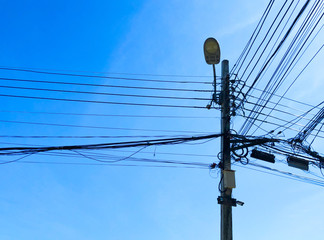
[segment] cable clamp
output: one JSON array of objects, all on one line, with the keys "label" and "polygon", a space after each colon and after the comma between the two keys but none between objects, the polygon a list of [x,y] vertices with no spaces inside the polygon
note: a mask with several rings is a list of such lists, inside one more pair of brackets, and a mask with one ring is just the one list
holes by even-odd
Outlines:
[{"label": "cable clamp", "polygon": [[231,206],[236,207],[237,205],[242,206],[244,205],[244,202],[236,200],[236,199],[228,197],[219,196],[217,199],[218,200],[218,204],[223,205]]}]

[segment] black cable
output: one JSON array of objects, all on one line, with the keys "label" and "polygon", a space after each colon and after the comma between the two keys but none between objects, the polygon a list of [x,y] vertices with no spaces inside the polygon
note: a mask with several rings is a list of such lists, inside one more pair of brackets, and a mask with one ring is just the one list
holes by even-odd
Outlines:
[{"label": "black cable", "polygon": [[[255,121],[259,121],[263,123],[265,123],[276,126],[279,128],[284,126],[273,122],[257,119],[255,119]],[[297,132],[297,134],[300,130],[289,127],[286,127],[286,129],[289,129]],[[323,138],[324,140],[324,136],[318,136],[319,138]],[[259,128],[260,128],[260,126],[255,124],[256,127]],[[261,129],[266,132],[268,132],[264,129]],[[309,135],[313,136],[315,135],[311,134]]]},{"label": "black cable", "polygon": [[[295,113],[285,111],[277,108],[276,108],[273,110],[280,113],[284,113],[284,114],[296,117],[300,117],[302,115],[293,114]],[[248,101],[247,103],[252,105],[255,106],[262,106],[264,105],[261,105],[256,103],[250,102]],[[264,106],[264,108],[265,109],[270,109],[272,108],[268,106]],[[249,111],[253,111],[245,107],[242,109]],[[304,119],[309,120],[311,119],[309,118],[301,117]],[[256,110],[252,110],[254,111],[253,112],[258,113],[260,112]],[[301,113],[304,114],[308,112],[306,111],[304,112]],[[311,113],[310,115],[312,115]]]},{"label": "black cable", "polygon": [[70,73],[54,72],[44,71],[28,69],[17,68],[1,67],[0,66],[0,70],[16,71],[34,73],[41,74],[54,75],[65,76],[80,77],[93,78],[112,79],[118,80],[137,81],[151,82],[170,83],[178,83],[197,84],[211,84],[211,82],[207,82],[187,81],[176,81],[156,79],[152,79],[132,78],[119,77],[105,76],[95,75],[75,74]]},{"label": "black cable", "polygon": [[68,127],[85,128],[98,129],[117,130],[136,131],[156,132],[160,132],[183,133],[196,133],[200,134],[205,132],[186,131],[174,130],[164,130],[152,129],[132,128],[124,128],[114,127],[96,126],[82,125],[64,124],[52,123],[34,122],[20,121],[4,120],[0,120],[0,122],[7,123],[30,124],[33,125],[58,126],[56,127]]},{"label": "black cable", "polygon": [[[246,67],[240,78],[242,79],[256,55],[265,41],[272,28],[283,10],[288,0],[286,0],[282,6],[281,7],[275,18],[271,24],[263,39],[262,38],[261,42]],[[293,3],[293,1],[291,1],[290,4],[286,10],[280,21],[277,25],[275,29],[269,39],[260,55],[249,74],[247,78],[248,80],[249,78],[256,67],[261,58],[269,45],[275,34],[285,17]]]},{"label": "black cable", "polygon": [[316,134],[313,139],[309,145],[310,146],[311,146],[317,137],[320,132],[324,132],[321,130],[323,127],[324,123],[322,123],[320,128],[318,130]]},{"label": "black cable", "polygon": [[138,135],[132,136],[133,135],[121,136],[80,136],[76,136],[58,135],[54,136],[40,135],[0,135],[0,138],[28,138],[43,139],[45,138],[50,139],[65,138],[69,139],[78,138],[82,139],[95,138],[109,138],[113,139],[120,138],[157,138],[176,137],[185,137],[182,135],[171,136],[167,135],[149,136]]},{"label": "black cable", "polygon": [[[320,19],[319,19],[315,25],[313,29],[308,36],[305,41],[302,45],[297,54],[290,64],[288,68],[279,81],[279,75],[278,78],[279,82],[275,88],[273,85],[274,90],[271,92],[273,93],[278,89],[284,79],[287,72],[292,65],[294,61],[298,55],[308,39],[317,25]],[[292,47],[294,43],[297,40],[297,36],[295,36],[293,41],[287,51],[285,55],[286,56]],[[266,100],[262,100],[262,101],[266,102],[260,108],[262,109],[267,103],[268,102],[272,95],[270,95],[268,99],[265,101]],[[245,125],[245,130],[242,131],[247,132],[251,127],[251,123],[248,127],[248,125]],[[256,119],[258,115],[259,114],[255,114],[254,118],[252,119]],[[302,28],[305,26],[306,22],[303,24]],[[257,110],[257,112],[261,112],[263,110]],[[267,86],[268,88],[269,84],[271,81],[268,82]],[[280,68],[278,66],[276,71]],[[252,117],[251,114],[249,118],[252,118]],[[274,74],[271,79],[272,80],[274,76]],[[259,101],[261,102],[261,98],[261,96]],[[301,31],[302,30],[299,30],[299,34]],[[283,61],[282,59],[281,64]],[[248,91],[251,90],[250,88]],[[288,65],[288,63],[285,64]],[[266,98],[264,97],[263,97],[264,99]],[[246,94],[245,97],[246,99]],[[292,58],[291,56],[290,58]],[[282,71],[283,73],[283,70]],[[262,125],[262,122],[261,123]]]},{"label": "black cable", "polygon": [[97,95],[114,96],[127,97],[148,98],[166,99],[183,100],[202,100],[206,101],[210,100],[210,98],[206,98],[188,97],[167,96],[152,95],[148,95],[128,94],[114,93],[104,92],[82,91],[70,90],[56,89],[50,88],[52,89],[46,88],[25,87],[18,86],[0,85],[0,88],[18,89],[25,90],[32,90],[39,91],[54,92],[67,93],[86,94]]},{"label": "black cable", "polygon": [[[319,186],[324,187],[324,182],[319,180],[309,178],[286,172],[280,171],[276,169],[270,168],[260,165],[253,165],[255,167],[263,168],[269,171],[272,171],[278,173],[278,174],[273,173],[262,170],[252,168],[245,165],[241,165],[235,164],[235,166],[236,166],[249,169],[251,170],[258,171],[264,173],[289,179],[312,184]],[[283,175],[278,175],[280,174],[285,174]],[[250,164],[252,165],[251,163],[248,164]]]},{"label": "black cable", "polygon": [[[324,14],[324,12],[318,20],[316,24],[313,28],[304,42],[295,56],[288,67],[288,68],[283,75],[280,80],[280,84],[282,84],[282,81],[286,78],[288,71],[291,67],[294,62],[304,46],[306,42],[321,19],[323,16]],[[300,75],[314,58],[313,57],[303,69],[301,72],[294,80],[286,90],[283,96],[285,96],[285,95],[296,81]],[[319,49],[321,50],[324,45],[321,45],[323,46]],[[279,88],[280,85],[279,85],[275,88]],[[279,99],[278,103],[282,100],[280,99]],[[265,104],[270,100],[268,99],[266,103]],[[277,106],[275,105],[273,108],[274,108]],[[269,114],[273,111],[271,110]],[[315,57],[317,54],[316,52]],[[265,119],[267,118],[266,116]]]},{"label": "black cable", "polygon": [[[306,111],[289,106],[286,104],[281,104],[270,100],[267,102],[276,105],[277,103],[277,106],[291,110],[294,112],[297,111],[301,113],[302,114],[308,113],[310,115],[315,115],[313,114],[312,114],[307,111]],[[278,108],[274,108],[266,105],[267,106],[264,106],[264,109],[276,111],[280,112],[293,116],[299,116],[293,113],[282,110],[283,109],[278,110]],[[246,105],[250,104],[254,106],[263,106],[257,103],[258,101],[255,103],[247,100],[246,103],[247,103]],[[320,108],[313,105],[311,105],[312,109],[320,109]],[[252,96],[250,98],[259,99],[258,97]],[[246,110],[246,109],[245,105],[242,109]],[[305,118],[303,118],[309,120],[311,119]],[[256,112],[260,112],[255,110],[254,110]]]},{"label": "black cable", "polygon": [[[285,119],[280,118],[275,116],[264,114],[266,113],[260,113],[260,115],[265,116],[267,116],[274,119],[279,120],[283,122],[284,122],[286,123],[282,125],[278,124],[278,126],[281,126],[273,130],[273,132],[277,130],[281,127],[283,128],[284,127],[288,124],[293,123],[291,122],[297,119],[306,119],[301,116],[300,118],[298,117],[293,120],[289,121]],[[307,125],[299,124],[298,125],[298,121],[294,123],[289,127],[286,129],[289,129],[299,131],[296,129],[291,128],[291,126],[296,125],[301,126],[299,127],[304,127]],[[253,112],[255,111],[250,109],[245,108],[245,110]],[[260,120],[258,121],[262,121],[264,120]],[[253,132],[252,136],[254,134]]]},{"label": "black cable", "polygon": [[0,165],[8,164],[17,162],[23,159],[32,155],[34,153],[29,153],[31,154],[28,154],[24,156],[18,158],[14,160],[6,161],[1,162],[0,160]]},{"label": "black cable", "polygon": [[99,166],[118,167],[138,167],[157,168],[176,168],[195,169],[209,169],[209,166],[204,167],[202,166],[184,166],[164,165],[154,165],[134,164],[117,164],[97,163],[89,163],[69,162],[50,162],[32,161],[20,161],[16,163],[23,164],[39,164],[58,165],[69,165],[88,166]]},{"label": "black cable", "polygon": [[[282,95],[276,94],[274,94],[270,93],[274,96],[277,97],[297,103],[310,107],[314,107],[315,106],[304,102],[303,102],[290,98],[286,97]],[[254,87],[253,86],[253,90],[259,91],[260,92],[264,92],[269,94],[270,92],[266,90],[262,90],[258,88]],[[254,98],[258,98],[252,95],[248,96]],[[247,85],[246,86],[246,87],[250,87],[252,88],[251,86]],[[288,107],[287,105],[286,107]],[[295,108],[294,110],[296,110]]]},{"label": "black cable", "polygon": [[[285,129],[281,131],[283,131],[288,128],[294,125],[297,125],[295,124],[303,118],[303,120],[304,118],[305,120],[304,115],[309,114],[307,113],[311,111],[315,108],[313,108],[311,109],[303,114],[303,115],[297,117],[291,120],[285,124],[280,127],[277,127],[275,130],[275,131],[279,129],[279,128],[283,128]],[[319,106],[323,104],[323,102],[319,104],[317,105]],[[290,124],[290,126],[288,127],[285,126],[288,124]],[[312,119],[307,119],[310,121],[312,121]],[[305,128],[306,126],[307,125],[302,126]]]},{"label": "black cable", "polygon": [[[251,90],[251,89],[257,82],[261,76],[263,72],[271,61],[276,55],[281,48],[283,44],[286,40],[291,32],[293,28],[296,24],[300,17],[303,13],[308,5],[310,1],[311,0],[307,0],[306,2],[296,17],[286,33],[279,44],[276,49],[259,72],[253,82],[251,86],[246,93],[245,95],[246,97]],[[240,107],[245,98],[238,104],[238,107]]]},{"label": "black cable", "polygon": [[290,148],[287,150],[283,149],[278,146],[274,146],[265,144],[262,144],[262,145],[258,147],[260,147],[264,148],[268,150],[270,149],[270,150],[282,155],[287,156],[293,156],[304,159],[312,163],[318,162],[318,159],[311,157],[300,154],[295,152]]},{"label": "black cable", "polygon": [[144,146],[144,147],[135,152],[134,151],[131,155],[124,157],[120,157],[110,160],[102,160],[94,157],[90,157],[84,154],[77,152],[79,151],[74,151],[83,157],[91,160],[103,163],[113,164],[118,162],[125,161],[152,163],[156,163],[173,164],[181,165],[198,166],[205,167],[210,165],[208,164],[197,162],[187,162],[171,160],[152,159],[146,158],[137,158],[131,157],[143,149],[147,147],[148,146]]},{"label": "black cable", "polygon": [[44,68],[25,67],[11,66],[0,66],[0,67],[4,68],[17,69],[26,69],[43,71],[56,72],[69,72],[76,73],[74,72],[81,73],[101,74],[110,75],[120,75],[139,76],[146,76],[163,77],[167,77],[186,78],[210,78],[214,76],[208,75],[210,76],[204,75],[193,75],[173,74],[163,74],[143,73],[135,73],[115,72],[99,71],[81,70],[61,69],[56,69],[50,68],[52,69]]},{"label": "black cable", "polygon": [[78,145],[62,146],[40,147],[14,147],[0,148],[0,155],[16,155],[46,152],[53,151],[57,151],[67,150],[71,151],[82,150],[82,149],[87,150],[115,149],[124,148],[142,147],[146,146],[163,145],[172,145],[179,144],[187,142],[204,140],[208,139],[217,138],[221,136],[221,134],[213,134],[209,135],[195,136],[190,137],[178,138],[159,139],[124,142],[106,143],[98,144]]},{"label": "black cable", "polygon": [[[308,66],[312,61],[314,58],[324,46],[324,44],[323,44],[313,57],[311,59],[301,71],[294,80],[289,86],[284,93],[283,96],[285,96],[285,95],[292,86],[294,84],[301,74]],[[276,106],[278,105],[282,98],[280,98],[276,104],[277,105],[273,106],[271,110],[268,114],[265,119],[269,116]]]},{"label": "black cable", "polygon": [[[185,153],[165,152],[141,151],[141,154],[149,154],[164,155],[180,156],[193,157],[198,157],[209,158],[213,158],[217,157],[216,155],[204,154],[195,154]],[[121,153],[133,153],[133,151],[122,149],[124,150],[112,149],[104,149],[105,153],[96,153],[84,151],[81,151],[88,155],[98,157],[105,158],[114,156],[110,154],[106,154],[107,151],[109,151]],[[70,157],[74,157],[77,155],[72,153],[66,152],[59,152],[54,154],[50,152],[48,153],[40,153],[40,155],[48,155],[59,156]],[[29,144],[16,143],[8,142],[0,142],[0,144],[10,145],[27,146],[32,146]],[[37,146],[41,146],[43,147],[45,145],[35,145],[34,143],[33,147]]]},{"label": "black cable", "polygon": [[[263,21],[262,20],[266,15],[266,14],[268,11],[268,9],[273,1],[274,0],[270,0],[265,11],[264,10],[263,14],[260,19],[249,40],[248,41],[239,57],[233,66],[232,70],[231,71],[231,76],[236,69],[241,60],[245,54],[249,46],[252,41],[252,40],[260,25]],[[262,29],[262,26],[261,27]]]},{"label": "black cable", "polygon": [[[237,66],[236,68],[238,67],[237,74],[238,74],[241,68],[249,53],[252,47],[260,32],[264,24],[266,19],[267,19],[268,15],[269,14],[274,2],[274,0],[270,0],[270,1],[267,7],[260,20],[261,21],[262,19],[261,25],[260,22],[259,22],[256,29],[257,29],[260,23],[260,27],[255,36],[253,41],[251,40],[250,42],[250,39],[246,47],[243,51],[243,52],[247,52],[246,53],[244,58],[243,57],[244,54],[243,53],[242,57],[240,55],[240,59],[241,58],[243,58],[243,59],[240,65],[240,67]],[[252,37],[250,38],[252,38],[255,32],[254,30]],[[247,50],[247,47],[249,45],[251,46],[249,46]],[[251,41],[251,45],[250,43]]]},{"label": "black cable", "polygon": [[212,90],[198,89],[193,89],[175,88],[171,88],[151,87],[131,86],[120,85],[102,84],[82,83],[71,82],[51,81],[40,80],[30,79],[12,78],[8,78],[0,77],[0,80],[4,81],[8,81],[29,82],[39,83],[52,84],[69,85],[84,86],[97,87],[118,88],[133,89],[148,90],[169,91],[175,91],[180,92],[178,91],[191,92],[213,92]]},{"label": "black cable", "polygon": [[11,113],[18,113],[23,114],[21,113],[30,114],[36,114],[57,115],[62,115],[79,116],[83,116],[104,117],[115,117],[136,118],[166,118],[187,119],[216,119],[220,117],[214,117],[194,116],[186,116],[166,115],[147,115],[127,114],[109,114],[89,113],[83,113],[63,112],[54,112],[34,111],[24,111],[4,110],[0,110],[0,112]]},{"label": "black cable", "polygon": [[0,94],[0,97],[22,98],[31,99],[43,100],[60,101],[70,102],[87,103],[103,104],[122,105],[136,106],[155,107],[178,108],[201,109],[206,109],[206,107],[200,106],[177,105],[159,104],[144,103],[124,102],[103,101],[90,100],[76,99],[68,99],[60,98],[44,97],[34,96],[18,95],[4,94]]}]

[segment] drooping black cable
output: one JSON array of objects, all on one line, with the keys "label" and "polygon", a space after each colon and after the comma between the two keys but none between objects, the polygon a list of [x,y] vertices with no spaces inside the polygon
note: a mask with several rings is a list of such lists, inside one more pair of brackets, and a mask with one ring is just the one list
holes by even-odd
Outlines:
[{"label": "drooping black cable", "polygon": [[30,154],[53,151],[59,151],[66,150],[73,151],[85,149],[90,150],[113,149],[136,147],[152,146],[157,145],[173,145],[188,142],[204,140],[208,139],[217,138],[221,136],[221,134],[213,134],[209,135],[195,136],[190,137],[176,138],[160,139],[146,140],[125,142],[105,143],[99,144],[77,145],[63,146],[41,147],[14,147],[0,148],[0,155],[21,155]]},{"label": "drooping black cable", "polygon": [[117,164],[97,163],[91,163],[71,162],[56,162],[50,161],[52,162],[32,161],[20,161],[16,163],[23,164],[37,164],[56,165],[64,165],[83,166],[96,166],[115,167],[135,167],[154,168],[175,168],[194,169],[209,169],[209,165],[203,166],[192,166],[184,165],[180,166],[170,165],[155,165],[135,164],[123,164],[121,163]]}]

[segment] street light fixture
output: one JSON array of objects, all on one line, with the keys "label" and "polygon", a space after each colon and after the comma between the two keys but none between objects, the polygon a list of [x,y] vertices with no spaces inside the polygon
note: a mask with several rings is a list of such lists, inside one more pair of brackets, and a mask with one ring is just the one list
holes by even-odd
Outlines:
[{"label": "street light fixture", "polygon": [[205,40],[204,47],[204,53],[205,59],[207,64],[211,65],[218,64],[220,61],[220,48],[218,43],[216,39],[212,38],[209,38]]},{"label": "street light fixture", "polygon": [[213,98],[210,104],[207,105],[207,108],[210,109],[212,105],[212,102],[218,103],[216,91],[216,75],[215,64],[218,64],[220,61],[220,48],[218,43],[216,39],[212,38],[209,38],[205,40],[204,45],[204,54],[206,63],[213,66],[214,83],[213,81],[214,91]]}]

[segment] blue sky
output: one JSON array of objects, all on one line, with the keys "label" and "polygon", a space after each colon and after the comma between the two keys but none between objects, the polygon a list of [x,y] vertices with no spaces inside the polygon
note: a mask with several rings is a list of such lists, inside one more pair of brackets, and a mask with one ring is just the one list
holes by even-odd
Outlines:
[{"label": "blue sky", "polygon": [[[241,52],[257,24],[269,1],[208,1],[189,0],[161,1],[8,1],[2,0],[1,4],[2,36],[0,40],[0,66],[4,67],[38,69],[58,72],[167,80],[212,81],[212,68],[204,62],[202,47],[206,38],[215,37],[220,43],[222,59],[228,59],[232,67]],[[95,163],[81,156],[71,157],[60,155],[32,155],[19,162],[0,166],[0,239],[111,239],[115,240],[138,239],[219,239],[219,226],[220,208],[217,202],[219,176],[207,169],[130,167],[82,165],[59,165],[47,163]],[[200,133],[220,133],[220,110],[150,107],[52,101],[9,97],[1,97],[0,116],[2,137],[0,141],[1,147],[31,145],[47,146],[100,143],[108,141],[132,141],[134,136],[148,136],[142,140],[156,136],[193,135]],[[234,197],[244,202],[245,206],[233,208],[234,239],[322,239],[324,231],[321,225],[324,208],[321,203],[324,193],[321,187],[235,166],[237,187],[233,192]],[[149,147],[133,156],[140,158],[209,163],[218,162],[216,156],[219,151],[219,140],[214,140],[205,144]],[[125,85],[129,86],[198,89],[212,89],[212,85],[194,84],[157,83],[60,76],[0,70],[0,78],[13,78],[83,83]],[[0,94],[21,95],[102,101],[136,102],[162,104],[206,106],[208,101],[121,98],[116,96],[86,95],[0,88]],[[289,93],[289,97],[315,105],[322,101],[323,86],[321,64],[324,54],[320,54],[301,76]],[[211,97],[204,93],[139,91],[132,89],[107,89],[103,87],[59,86],[47,84],[1,81],[3,85],[86,91],[189,97]],[[8,136],[131,136],[117,139],[94,138],[88,139],[23,138],[3,137]],[[187,116],[192,118],[150,118],[103,116],[91,116],[91,114],[122,115]],[[292,74],[296,75],[320,45],[322,34]],[[139,149],[126,149],[126,152],[104,150],[98,153],[114,155],[118,159],[128,156]],[[281,163],[277,163],[273,167],[309,177],[313,175],[292,169]],[[243,118],[236,117],[231,127],[238,130]],[[313,144],[319,151],[324,141],[318,140]],[[44,114],[45,113],[74,113],[74,115]],[[29,164],[23,161],[43,162],[38,164]],[[1,157],[1,162],[15,158]],[[286,137],[293,136],[291,132],[287,132]],[[55,124],[79,126],[55,126]],[[220,65],[216,73],[220,76]],[[319,173],[315,167],[312,172]]]}]

